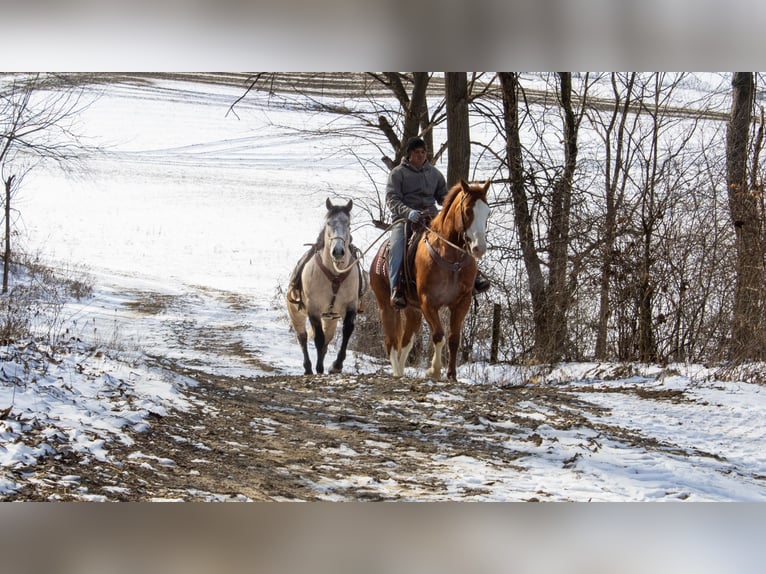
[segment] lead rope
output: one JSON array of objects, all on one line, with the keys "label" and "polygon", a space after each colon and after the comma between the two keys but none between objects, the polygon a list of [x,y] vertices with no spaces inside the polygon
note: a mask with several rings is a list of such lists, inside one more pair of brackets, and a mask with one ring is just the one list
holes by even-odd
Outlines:
[{"label": "lead rope", "polygon": [[[346,272],[356,265],[360,263],[362,259],[372,248],[383,237],[397,224],[402,221],[406,221],[408,219],[403,217],[393,221],[368,247],[368,248],[363,251],[345,268],[339,268],[334,260],[331,262],[336,273],[341,274]],[[467,255],[472,256],[470,252],[450,241],[434,230],[429,226],[425,224],[424,229],[434,234],[439,239],[446,243],[448,245]]]},{"label": "lead rope", "polygon": [[342,274],[348,271],[356,265],[360,263],[362,259],[382,237],[384,237],[398,222],[406,220],[406,218],[400,218],[391,223],[370,245],[366,250],[360,251],[358,256],[345,268],[339,268],[334,260],[331,262],[336,273]]},{"label": "lead rope", "polygon": [[433,230],[430,226],[425,226],[426,230],[434,234],[437,238],[441,240],[450,246],[467,255],[472,256],[470,252],[463,248],[450,241],[437,232]]}]

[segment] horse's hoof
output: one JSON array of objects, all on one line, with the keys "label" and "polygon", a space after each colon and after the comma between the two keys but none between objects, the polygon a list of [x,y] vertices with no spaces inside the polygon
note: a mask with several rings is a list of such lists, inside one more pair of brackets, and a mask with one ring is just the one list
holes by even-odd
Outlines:
[{"label": "horse's hoof", "polygon": [[342,372],[342,365],[339,367],[333,364],[333,365],[329,371],[330,374],[338,374]]},{"label": "horse's hoof", "polygon": [[439,381],[441,377],[441,372],[429,368],[426,372],[426,377],[429,378]]}]

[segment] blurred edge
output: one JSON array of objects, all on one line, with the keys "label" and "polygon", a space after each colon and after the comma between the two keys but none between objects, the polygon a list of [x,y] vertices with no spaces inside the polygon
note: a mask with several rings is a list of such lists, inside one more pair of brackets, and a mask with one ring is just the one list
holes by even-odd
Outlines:
[{"label": "blurred edge", "polygon": [[50,71],[273,70],[449,69],[540,70],[567,69],[605,71],[612,69],[702,71],[756,68],[763,60],[762,25],[766,5],[743,0],[645,0],[639,3],[622,0],[423,0],[413,3],[396,0],[369,2],[354,0],[202,0],[118,1],[104,3],[99,0],[4,0],[3,17],[9,24],[4,31],[6,69],[45,69]]},{"label": "blurred edge", "polygon": [[727,572],[746,574],[762,571],[764,509],[763,505],[729,504],[488,504],[447,503],[401,504],[324,503],[192,504],[55,504],[24,503],[0,505],[0,548],[3,571],[18,574],[52,572],[59,574],[111,574],[134,573],[191,574],[236,572],[337,574],[440,573],[588,574],[681,573],[709,574]]},{"label": "blurred edge", "polygon": [[[41,504],[25,503],[0,505],[0,559],[3,572],[72,574],[277,572],[348,573],[470,573],[559,574],[760,572],[766,556],[761,543],[765,514],[763,505],[721,504],[474,505],[470,504]],[[4,3],[5,29],[6,69],[87,70],[199,70],[208,69],[337,70],[406,68],[483,69],[756,69],[764,60],[761,24],[766,7],[739,0],[722,4],[708,0],[626,2],[553,0],[528,2],[488,0],[405,3],[397,0],[368,4],[352,1],[217,2],[103,3],[85,0],[67,3],[28,0]]]}]

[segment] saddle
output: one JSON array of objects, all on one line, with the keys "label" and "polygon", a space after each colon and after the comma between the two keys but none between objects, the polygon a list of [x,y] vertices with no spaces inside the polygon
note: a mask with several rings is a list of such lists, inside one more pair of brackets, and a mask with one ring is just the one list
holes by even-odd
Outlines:
[{"label": "saddle", "polygon": [[[408,298],[415,297],[416,287],[416,280],[414,270],[414,262],[417,244],[421,239],[425,230],[422,228],[413,231],[405,245],[405,253],[399,279],[399,286]],[[389,267],[388,262],[390,255],[390,239],[387,238],[381,245],[373,261],[373,268],[376,274],[389,279]]]}]

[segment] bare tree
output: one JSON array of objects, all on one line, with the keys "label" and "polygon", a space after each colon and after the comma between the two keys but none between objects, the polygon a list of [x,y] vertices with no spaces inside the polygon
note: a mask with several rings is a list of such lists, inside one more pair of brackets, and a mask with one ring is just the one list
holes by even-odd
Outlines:
[{"label": "bare tree", "polygon": [[726,165],[729,208],[736,237],[736,283],[731,340],[731,358],[736,360],[753,359],[763,359],[765,355],[763,326],[764,278],[763,213],[759,198],[759,190],[749,186],[747,174],[748,146],[755,93],[754,77],[752,72],[735,72],[732,78],[732,95],[731,118],[728,125],[726,144]]},{"label": "bare tree", "polygon": [[520,137],[519,100],[520,88],[517,73],[499,73],[502,90],[506,143],[506,153],[516,228],[526,270],[532,303],[535,334],[534,352],[535,360],[542,362],[558,361],[566,354],[567,318],[571,293],[568,283],[568,265],[570,221],[574,172],[577,164],[577,135],[582,114],[575,114],[572,103],[571,73],[559,73],[559,103],[563,118],[564,165],[560,167],[553,165],[542,165],[542,169],[556,173],[559,168],[561,172],[549,178],[543,194],[547,196],[548,216],[544,227],[547,231],[548,277],[547,283],[543,271],[543,262],[538,253],[534,230],[536,226],[533,220],[526,184],[529,177],[525,171]]},{"label": "bare tree", "polygon": [[[232,105],[230,112],[242,101],[247,93],[260,90],[267,91],[277,106],[291,108],[308,113],[325,112],[353,118],[358,122],[357,126],[340,128],[332,125],[318,131],[301,133],[318,137],[343,135],[373,143],[380,151],[380,163],[371,167],[370,158],[357,157],[352,145],[347,151],[357,159],[362,169],[369,175],[374,187],[377,179],[373,173],[374,169],[383,169],[386,174],[401,161],[407,140],[411,137],[422,136],[426,142],[432,163],[440,158],[445,146],[440,143],[438,149],[434,145],[434,128],[446,121],[444,97],[440,97],[434,106],[429,105],[428,96],[431,91],[432,74],[424,72],[368,72],[343,74],[325,73],[260,73],[255,75],[248,86],[245,94]],[[387,214],[382,191],[378,191],[377,197],[371,200],[356,198],[357,205],[368,213],[373,224],[381,228],[387,227]],[[350,100],[346,104],[337,102],[339,93]]]},{"label": "bare tree", "polygon": [[602,119],[598,108],[594,109],[590,115],[592,126],[603,142],[604,158],[604,203],[605,209],[601,245],[601,267],[599,281],[599,305],[595,355],[600,360],[607,358],[607,346],[609,319],[611,315],[610,294],[614,261],[614,252],[617,233],[617,215],[623,200],[625,187],[628,180],[628,169],[629,161],[626,161],[626,131],[631,112],[633,86],[636,78],[636,73],[631,73],[625,77],[613,72],[609,77],[613,96],[613,104],[607,122]]},{"label": "bare tree", "polygon": [[653,272],[657,286],[654,305],[655,337],[658,359],[678,362],[720,359],[729,330],[723,326],[729,323],[731,312],[730,280],[734,275],[732,233],[722,198],[716,191],[725,188],[720,179],[725,179],[722,168],[722,126],[707,125],[707,129],[701,129],[701,145],[687,145],[684,153],[667,173],[668,202],[656,228],[655,249],[658,255]]},{"label": "bare tree", "polygon": [[[297,97],[292,105],[357,117],[359,122],[328,125],[328,130],[344,129],[343,135],[373,143],[382,153],[358,160],[364,168],[387,169],[400,160],[402,146],[410,135],[424,135],[436,159],[448,152],[448,178],[479,169],[500,185],[507,183],[507,199],[496,198],[493,207],[491,252],[483,265],[498,287],[491,296],[504,308],[500,318],[478,305],[474,352],[483,347],[493,327],[502,338],[491,355],[513,360],[525,357],[544,362],[594,353],[600,359],[659,361],[716,358],[728,346],[736,294],[726,286],[735,280],[735,259],[731,257],[738,228],[727,220],[741,190],[729,187],[728,207],[719,192],[727,173],[722,130],[728,120],[728,87],[715,84],[722,78],[684,74],[547,74],[527,75],[500,73],[496,77],[446,72],[444,77],[410,73],[366,73],[353,76],[354,99],[339,103],[337,83],[350,81],[336,74],[313,79],[316,86],[333,91],[327,102]],[[749,132],[743,180],[753,206],[764,213],[760,171],[762,131]],[[471,134],[454,123],[464,119],[467,102]],[[591,122],[580,126],[580,117],[586,110]],[[294,78],[302,88],[309,85],[304,77]],[[290,80],[271,75],[274,83]],[[386,219],[382,208],[377,221]]]},{"label": "bare tree", "polygon": [[448,156],[447,184],[450,188],[462,179],[468,180],[471,160],[468,95],[468,87],[467,74],[463,72],[445,72],[445,86],[447,117],[448,143]]},{"label": "bare tree", "polygon": [[[684,273],[683,267],[674,265],[673,257],[680,252],[673,239],[679,237],[676,228],[690,225],[689,216],[677,208],[678,204],[692,205],[684,198],[695,191],[700,179],[693,176],[701,151],[695,140],[699,131],[700,121],[690,109],[683,117],[669,112],[670,104],[687,79],[684,74],[659,74],[640,75],[633,84],[633,98],[640,112],[636,122],[626,134],[632,155],[625,198],[622,203],[622,224],[611,256],[616,274],[614,279],[617,290],[613,304],[617,314],[617,334],[618,356],[624,360],[654,361],[664,358],[669,350],[667,335],[683,307],[681,300],[687,296],[684,286],[689,279],[677,276]],[[663,339],[663,353],[659,347],[659,339]],[[703,203],[699,202],[693,206],[702,209]],[[665,301],[658,310],[658,299]]]},{"label": "bare tree", "polygon": [[3,266],[2,293],[7,293],[10,270],[11,250],[11,200],[14,180],[16,176],[10,175],[4,181],[5,192],[4,199],[4,218],[5,222],[4,237],[5,245]]},{"label": "bare tree", "polygon": [[577,163],[577,138],[581,116],[575,114],[572,103],[572,75],[568,72],[563,72],[559,74],[560,88],[560,104],[563,115],[563,133],[564,163],[561,176],[554,182],[551,195],[551,214],[548,229],[549,271],[547,311],[547,327],[546,348],[543,355],[550,360],[559,360],[565,353],[567,341],[567,314],[569,309],[570,291],[568,284],[568,255],[570,247],[570,217],[571,213],[574,175]]},{"label": "bare tree", "polygon": [[506,159],[509,171],[510,189],[516,230],[528,279],[528,286],[532,303],[535,344],[546,336],[544,322],[546,301],[545,282],[542,270],[542,262],[536,248],[532,217],[525,187],[525,176],[520,135],[519,106],[519,96],[520,88],[517,73],[500,72],[499,77],[502,88],[504,125],[506,137]]},{"label": "bare tree", "polygon": [[19,189],[25,175],[43,162],[52,161],[62,168],[71,169],[81,158],[85,147],[75,130],[75,119],[92,102],[84,97],[85,91],[81,85],[73,84],[65,76],[34,74],[30,75],[10,75],[0,78],[0,176],[4,185],[5,248],[4,252],[3,293],[7,292],[9,267],[11,255],[11,232],[12,198]]}]

